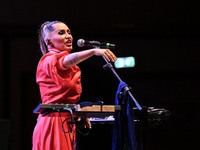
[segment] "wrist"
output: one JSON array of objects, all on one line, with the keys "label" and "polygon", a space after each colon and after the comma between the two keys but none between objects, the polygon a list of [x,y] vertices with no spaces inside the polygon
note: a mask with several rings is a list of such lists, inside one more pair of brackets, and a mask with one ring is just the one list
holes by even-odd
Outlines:
[{"label": "wrist", "polygon": [[91,54],[94,55],[95,55],[95,49],[91,49]]}]

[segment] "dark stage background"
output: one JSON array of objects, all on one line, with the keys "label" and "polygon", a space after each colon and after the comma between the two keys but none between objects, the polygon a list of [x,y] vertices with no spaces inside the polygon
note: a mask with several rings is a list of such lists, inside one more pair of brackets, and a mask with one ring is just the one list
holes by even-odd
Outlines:
[{"label": "dark stage background", "polygon": [[[0,79],[0,150],[31,150],[32,132],[36,122],[37,115],[32,113],[33,109],[38,105],[40,98],[38,86],[35,82],[35,75],[36,67],[41,55],[37,41],[37,31],[42,23],[47,20],[60,20],[68,24],[72,31],[74,38],[74,51],[83,50],[76,46],[76,41],[80,38],[105,42],[115,43],[116,45],[114,52],[118,57],[125,56],[134,56],[136,60],[136,67],[129,69],[117,69],[116,71],[122,79],[132,87],[131,92],[140,104],[146,106],[153,106],[157,108],[164,108],[171,111],[172,115],[170,119],[165,123],[160,125],[156,128],[149,128],[145,130],[144,143],[144,150],[180,150],[197,149],[199,146],[199,117],[200,111],[199,106],[200,102],[199,89],[200,79],[199,66],[200,32],[199,27],[200,23],[199,18],[199,6],[192,1],[154,0],[94,1],[84,1],[42,0],[20,1],[9,0],[1,2],[0,9],[0,71],[1,69]],[[93,101],[102,100],[106,104],[114,104],[114,99],[118,84],[118,82],[114,75],[108,70],[103,70],[102,67],[105,63],[101,57],[93,57],[80,64],[82,71],[82,76],[83,92],[81,101]],[[94,125],[90,135],[86,137],[80,137],[80,149],[99,149],[110,150],[112,137],[112,125]]]}]

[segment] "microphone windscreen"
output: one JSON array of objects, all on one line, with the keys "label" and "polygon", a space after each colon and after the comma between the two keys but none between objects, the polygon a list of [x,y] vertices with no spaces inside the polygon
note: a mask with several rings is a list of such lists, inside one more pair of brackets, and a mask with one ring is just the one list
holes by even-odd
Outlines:
[{"label": "microphone windscreen", "polygon": [[81,39],[80,38],[77,42],[77,44],[79,47],[83,47],[85,42],[85,40]]}]

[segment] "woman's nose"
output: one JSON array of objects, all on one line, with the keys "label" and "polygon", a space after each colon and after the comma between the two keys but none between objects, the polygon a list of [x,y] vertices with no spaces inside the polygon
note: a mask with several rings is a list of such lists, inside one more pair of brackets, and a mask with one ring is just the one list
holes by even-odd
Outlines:
[{"label": "woman's nose", "polygon": [[71,34],[68,34],[67,32],[66,37],[67,38],[71,37]]}]

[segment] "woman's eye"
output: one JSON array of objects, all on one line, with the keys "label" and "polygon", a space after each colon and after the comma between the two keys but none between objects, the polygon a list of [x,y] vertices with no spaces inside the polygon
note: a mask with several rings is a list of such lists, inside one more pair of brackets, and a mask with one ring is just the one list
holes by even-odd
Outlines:
[{"label": "woman's eye", "polygon": [[71,35],[71,31],[66,32]]},{"label": "woman's eye", "polygon": [[64,31],[61,31],[57,33],[60,35],[64,34]]},{"label": "woman's eye", "polygon": [[[63,30],[62,30],[57,33],[60,35],[62,35],[66,33],[65,31]],[[71,36],[71,31],[67,31],[67,34],[70,34]]]}]

